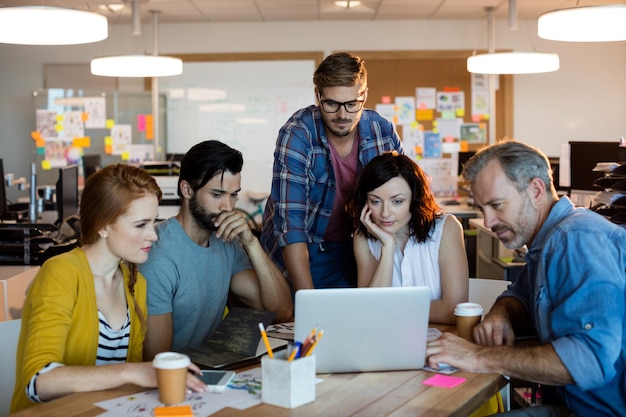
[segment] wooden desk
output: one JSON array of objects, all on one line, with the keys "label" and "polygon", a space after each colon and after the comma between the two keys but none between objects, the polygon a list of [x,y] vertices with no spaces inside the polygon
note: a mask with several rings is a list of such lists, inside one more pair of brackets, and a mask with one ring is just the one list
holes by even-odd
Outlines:
[{"label": "wooden desk", "polygon": [[[436,374],[424,370],[373,372],[316,375],[324,381],[316,385],[316,401],[294,409],[287,409],[262,403],[253,407],[242,410],[227,408],[211,415],[211,417],[252,417],[325,416],[382,417],[417,416],[440,417],[447,416],[466,417],[503,388],[508,383],[507,379],[497,374],[462,372],[455,372],[454,376],[466,377],[466,382],[452,389],[428,386],[421,382]],[[94,405],[94,403],[142,391],[142,388],[132,385],[126,385],[111,390],[74,394],[12,414],[9,417],[88,417],[97,416],[106,411]],[[432,324],[428,325],[443,331],[456,332],[455,326]],[[260,366],[260,363],[243,369]]]},{"label": "wooden desk", "polygon": [[[427,371],[418,370],[412,371],[377,372],[317,375],[324,381],[316,385],[316,401],[291,410],[265,404],[261,404],[242,410],[227,408],[211,415],[216,417],[263,416],[283,417],[292,416],[350,416],[371,417],[394,416],[451,416],[466,417],[488,399],[497,393],[508,382],[502,376],[493,374],[458,372],[453,375],[468,378],[465,383],[453,389],[426,386],[421,382],[434,374]],[[142,388],[132,385],[126,385],[116,389],[87,393],[74,394],[12,414],[11,417],[85,417],[96,416],[106,411],[93,405],[94,403],[138,392]]]}]

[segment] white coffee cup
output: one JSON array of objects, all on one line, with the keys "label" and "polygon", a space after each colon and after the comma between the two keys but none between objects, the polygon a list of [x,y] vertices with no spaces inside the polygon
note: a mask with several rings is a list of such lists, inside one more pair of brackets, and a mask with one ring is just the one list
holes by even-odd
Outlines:
[{"label": "white coffee cup", "polygon": [[191,362],[188,356],[180,353],[172,352],[163,352],[156,355],[153,361],[153,365],[156,370],[159,395],[160,401],[166,405],[170,405],[182,403],[186,397],[186,384],[188,369]]},{"label": "white coffee cup", "polygon": [[481,321],[483,310],[482,306],[480,304],[465,302],[467,303],[461,303],[456,305],[454,312],[456,319],[457,332],[459,336],[471,342],[474,342],[473,331],[474,327]]}]

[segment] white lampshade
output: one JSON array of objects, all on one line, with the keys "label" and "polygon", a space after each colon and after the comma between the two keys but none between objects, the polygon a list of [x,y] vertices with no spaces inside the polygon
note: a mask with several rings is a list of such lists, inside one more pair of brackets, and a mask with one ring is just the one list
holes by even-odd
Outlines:
[{"label": "white lampshade", "polygon": [[503,52],[499,53],[494,53],[480,54],[469,57],[467,61],[467,68],[470,73],[489,74],[527,74],[549,72],[555,71],[559,69],[559,58],[557,54],[551,53],[519,52]]},{"label": "white lampshade", "polygon": [[545,39],[560,41],[583,42],[622,41],[626,40],[626,4],[614,4],[610,5],[600,5],[557,10],[543,14],[538,18],[538,36]]},{"label": "white lampshade", "polygon": [[96,58],[91,61],[91,73],[95,75],[117,77],[158,77],[178,75],[183,72],[183,65],[182,60],[177,58],[164,56],[146,55],[126,55],[124,56],[113,56]]},{"label": "white lampshade", "polygon": [[82,44],[100,41],[108,37],[108,23],[106,17],[97,13],[54,7],[32,6],[24,6],[22,7],[8,7],[0,8],[0,43],[32,45],[59,45]]}]

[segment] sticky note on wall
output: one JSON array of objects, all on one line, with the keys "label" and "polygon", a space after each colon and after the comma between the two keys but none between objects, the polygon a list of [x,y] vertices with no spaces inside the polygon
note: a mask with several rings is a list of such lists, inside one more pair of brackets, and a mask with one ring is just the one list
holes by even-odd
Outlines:
[{"label": "sticky note on wall", "polygon": [[72,142],[72,146],[85,148],[86,147],[90,147],[90,138],[91,137],[87,136],[86,137],[76,138],[74,138]]},{"label": "sticky note on wall", "polygon": [[151,115],[145,115],[145,135],[146,139],[150,140],[154,139],[154,129],[153,116]]}]

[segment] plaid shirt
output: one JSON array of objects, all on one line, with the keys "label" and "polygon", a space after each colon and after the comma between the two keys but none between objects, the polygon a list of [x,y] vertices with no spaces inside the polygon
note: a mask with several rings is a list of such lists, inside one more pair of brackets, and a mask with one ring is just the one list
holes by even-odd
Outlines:
[{"label": "plaid shirt", "polygon": [[[274,153],[272,188],[264,213],[261,242],[264,248],[285,273],[285,268],[282,256],[282,247],[298,242],[321,243],[329,221],[335,195],[336,185],[332,164],[330,147],[319,107],[314,105],[296,111],[280,130]],[[392,124],[373,110],[364,109],[357,127],[359,144],[359,170],[376,156],[386,151],[395,150],[403,154],[401,142]]]}]

